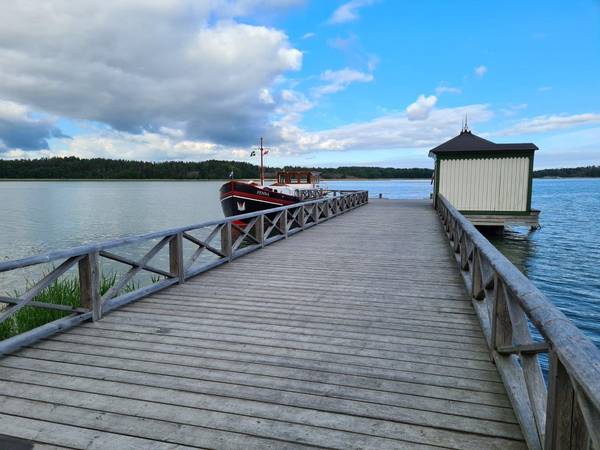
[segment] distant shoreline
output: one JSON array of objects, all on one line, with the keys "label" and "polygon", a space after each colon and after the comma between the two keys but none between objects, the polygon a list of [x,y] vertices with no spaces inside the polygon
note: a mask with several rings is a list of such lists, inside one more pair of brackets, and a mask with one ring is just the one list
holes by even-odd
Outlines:
[{"label": "distant shoreline", "polygon": [[[106,182],[117,181],[129,181],[133,182],[154,181],[159,181],[170,182],[174,181],[187,182],[204,182],[206,181],[225,182],[230,180],[228,178],[218,179],[212,179],[208,178],[204,179],[165,178],[164,178],[0,178],[0,182],[17,181],[31,182],[40,181],[61,181],[68,182],[91,181],[97,182],[98,181]],[[323,184],[329,181],[378,181],[395,180],[418,181],[430,181],[430,178],[329,178],[320,180]],[[233,178],[237,180],[248,181],[254,180],[258,182],[258,178]],[[266,178],[265,181],[275,181],[275,178]]]},{"label": "distant shoreline", "polygon": [[[243,180],[256,179],[260,168],[252,163],[237,161],[209,160],[197,162],[174,161],[162,162],[155,162],[107,159],[103,158],[83,159],[76,157],[56,157],[52,158],[29,160],[12,160],[0,159],[0,179],[15,181],[37,180],[42,181],[88,181],[136,181],[140,180],[155,181],[170,181],[174,180],[187,181],[224,181],[232,178]],[[405,168],[362,166],[316,167],[293,166],[265,167],[264,172],[268,179],[275,178],[276,173],[284,170],[320,172],[322,181],[409,180],[430,180],[434,169],[421,167]],[[535,170],[533,174],[534,178],[600,178],[600,166],[546,169]]]},{"label": "distant shoreline", "polygon": [[[196,179],[174,178],[0,178],[0,182],[13,182],[17,181],[24,182],[80,182],[84,181],[95,182],[112,182],[116,181],[123,182],[146,182],[150,181],[155,182],[205,182],[209,181],[220,182],[225,182],[231,180],[227,178],[200,178]],[[398,177],[394,178],[329,178],[320,180],[323,183],[330,181],[336,182],[391,181],[399,180],[404,181],[431,181],[431,178],[407,178]],[[565,177],[553,176],[534,176],[533,179],[544,180],[560,180],[583,179],[598,179],[600,177],[588,176],[590,177],[582,176]],[[258,181],[258,178],[233,178],[237,180],[248,181]],[[275,178],[266,178],[265,181],[275,181]]]}]

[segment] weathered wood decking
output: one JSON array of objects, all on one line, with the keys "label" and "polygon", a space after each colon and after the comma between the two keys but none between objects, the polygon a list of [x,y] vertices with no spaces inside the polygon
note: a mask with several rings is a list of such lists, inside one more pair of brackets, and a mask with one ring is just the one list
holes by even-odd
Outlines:
[{"label": "weathered wood decking", "polygon": [[371,203],[297,235],[108,314],[101,321],[83,324],[0,359],[0,433],[60,447],[87,448],[292,448],[303,447],[397,449],[453,448],[460,449],[520,449],[526,447],[503,384],[489,355],[482,332],[438,217],[428,201],[371,201]]}]

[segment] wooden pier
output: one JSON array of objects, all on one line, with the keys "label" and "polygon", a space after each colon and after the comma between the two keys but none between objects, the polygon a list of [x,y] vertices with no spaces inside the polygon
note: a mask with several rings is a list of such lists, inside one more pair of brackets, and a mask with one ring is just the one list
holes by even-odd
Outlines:
[{"label": "wooden pier", "polygon": [[[598,374],[600,360],[590,360],[587,374],[573,376],[570,356],[552,350],[556,342],[511,351],[506,318],[497,307],[505,335],[492,344],[506,347],[501,355],[490,343],[489,329],[481,319],[481,309],[473,306],[492,285],[503,286],[496,261],[488,261],[467,228],[451,218],[452,210],[440,203],[441,220],[429,201],[369,200],[363,198],[317,202],[298,213],[289,208],[275,218],[262,215],[253,224],[256,251],[234,260],[237,243],[223,239],[227,248],[212,248],[230,261],[196,277],[176,276],[184,258],[171,257],[171,285],[144,296],[118,295],[60,323],[0,346],[5,355],[0,362],[0,448],[178,449],[183,448],[223,448],[458,449],[593,448],[597,431],[588,429],[598,418]],[[538,351],[549,351],[563,382],[549,389],[571,402],[568,416],[552,401],[541,406],[551,419],[537,432],[535,399],[503,359],[528,355],[526,370]],[[176,256],[185,230],[170,231],[171,252]],[[598,355],[581,340],[577,342],[590,359]],[[85,269],[79,258],[82,283],[93,278]],[[264,246],[278,226],[278,244]],[[476,271],[467,291],[462,275]],[[146,260],[131,267],[152,268]],[[544,441],[545,429],[551,430],[552,439]],[[500,328],[492,319],[494,337]],[[232,226],[215,223],[219,231]],[[521,327],[512,335],[523,339]],[[524,409],[531,408],[533,425]],[[448,232],[457,245],[449,246]],[[305,230],[288,239],[291,231]],[[198,248],[211,247],[204,240]],[[563,441],[568,427],[568,446]]]}]

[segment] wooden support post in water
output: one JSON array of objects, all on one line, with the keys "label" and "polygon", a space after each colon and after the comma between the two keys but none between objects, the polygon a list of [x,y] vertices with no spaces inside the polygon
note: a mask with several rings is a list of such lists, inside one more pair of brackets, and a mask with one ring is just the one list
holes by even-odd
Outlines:
[{"label": "wooden support post in water", "polygon": [[178,279],[178,284],[183,284],[185,281],[185,267],[183,259],[183,233],[179,231],[169,242],[169,265],[171,274]]},{"label": "wooden support post in water", "polygon": [[100,288],[99,257],[99,252],[90,252],[78,262],[80,290],[80,305],[83,307],[92,311],[92,317],[93,321],[101,320],[102,314]]}]

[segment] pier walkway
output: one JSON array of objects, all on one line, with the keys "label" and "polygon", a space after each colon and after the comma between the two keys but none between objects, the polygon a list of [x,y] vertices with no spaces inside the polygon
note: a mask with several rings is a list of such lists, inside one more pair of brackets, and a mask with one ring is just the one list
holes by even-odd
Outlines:
[{"label": "pier walkway", "polygon": [[503,383],[491,359],[484,336],[438,215],[429,201],[372,200],[368,204],[301,233],[113,311],[97,322],[86,322],[0,358],[0,434],[6,443],[13,437],[32,441],[34,447],[14,443],[14,448],[45,447],[135,449],[215,448],[260,449],[274,448],[409,449],[522,449],[527,447]]}]

